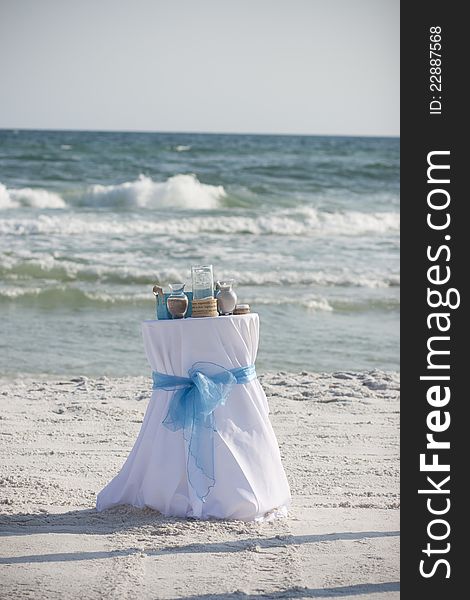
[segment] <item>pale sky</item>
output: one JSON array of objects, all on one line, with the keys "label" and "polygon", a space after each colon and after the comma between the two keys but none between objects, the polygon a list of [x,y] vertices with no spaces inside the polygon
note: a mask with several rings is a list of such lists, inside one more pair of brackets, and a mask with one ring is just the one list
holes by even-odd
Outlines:
[{"label": "pale sky", "polygon": [[257,133],[285,133],[339,135],[399,135],[399,0],[0,0],[0,128],[28,128]]}]

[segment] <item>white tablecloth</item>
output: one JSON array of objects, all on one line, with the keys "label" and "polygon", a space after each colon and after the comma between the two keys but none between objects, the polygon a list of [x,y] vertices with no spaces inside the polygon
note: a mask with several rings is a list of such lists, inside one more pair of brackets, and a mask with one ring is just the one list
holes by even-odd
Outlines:
[{"label": "white tablecloth", "polygon": [[[254,520],[286,514],[290,501],[289,486],[282,465],[277,441],[268,417],[269,409],[266,396],[257,378],[248,383],[234,385],[226,404],[215,409],[216,431],[214,435],[215,467],[214,472],[216,483],[203,503],[188,484],[187,471],[187,447],[181,430],[173,431],[162,425],[173,391],[153,390],[138,438],[119,474],[97,496],[98,511],[120,504],[128,504],[138,507],[148,506],[166,515]],[[145,350],[152,369],[164,373],[186,377],[193,364],[201,361],[215,363],[229,369],[255,364],[259,338],[259,318],[257,314],[246,315],[177,320],[145,321],[142,326]]]}]

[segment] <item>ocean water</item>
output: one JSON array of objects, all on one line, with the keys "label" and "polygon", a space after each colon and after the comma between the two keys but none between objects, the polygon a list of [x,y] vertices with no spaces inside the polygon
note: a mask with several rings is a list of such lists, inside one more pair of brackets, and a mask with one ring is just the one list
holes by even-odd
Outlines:
[{"label": "ocean water", "polygon": [[399,369],[399,139],[383,138],[21,131],[1,130],[0,135],[0,374],[34,373],[105,375],[147,374],[149,370],[142,348],[140,322],[154,317],[153,283],[190,282],[190,265],[213,263],[216,279],[234,277],[240,302],[247,302],[262,318],[258,370],[332,370]]}]

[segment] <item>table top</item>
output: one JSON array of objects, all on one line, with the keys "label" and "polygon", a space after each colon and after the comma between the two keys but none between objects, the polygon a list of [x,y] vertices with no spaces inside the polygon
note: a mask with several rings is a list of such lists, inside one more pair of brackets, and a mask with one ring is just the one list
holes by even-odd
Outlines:
[{"label": "table top", "polygon": [[214,317],[191,317],[179,319],[154,319],[144,320],[141,324],[166,324],[185,323],[207,321],[224,320],[229,321],[233,319],[245,319],[254,318],[258,319],[259,317],[258,313],[249,312],[251,313],[240,315],[221,315]]}]

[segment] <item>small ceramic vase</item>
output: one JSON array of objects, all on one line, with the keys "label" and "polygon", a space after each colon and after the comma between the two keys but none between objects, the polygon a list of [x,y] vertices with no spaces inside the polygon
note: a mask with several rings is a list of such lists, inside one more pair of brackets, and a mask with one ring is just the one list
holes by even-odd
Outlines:
[{"label": "small ceramic vase", "polygon": [[218,281],[217,286],[218,290],[216,295],[217,301],[217,309],[220,315],[228,315],[232,314],[235,308],[237,301],[237,296],[232,288],[234,281],[232,280],[227,280],[223,281]]}]

